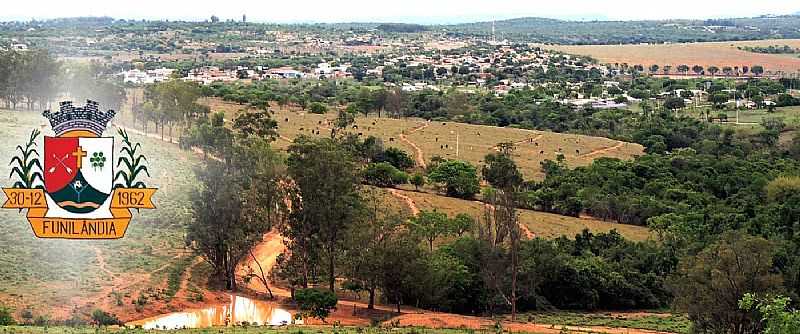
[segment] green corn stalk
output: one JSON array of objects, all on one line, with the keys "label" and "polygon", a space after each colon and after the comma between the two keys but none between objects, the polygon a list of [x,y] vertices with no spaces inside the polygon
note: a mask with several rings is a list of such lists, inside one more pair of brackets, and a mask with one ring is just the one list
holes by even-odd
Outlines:
[{"label": "green corn stalk", "polygon": [[147,159],[143,155],[136,152],[141,147],[140,143],[133,143],[131,142],[127,133],[124,129],[119,129],[118,133],[123,139],[123,143],[124,145],[120,151],[121,157],[118,159],[117,168],[124,164],[126,169],[120,169],[116,174],[114,178],[115,183],[119,178],[123,182],[119,182],[114,186],[117,188],[146,188],[145,182],[140,181],[136,181],[142,171],[150,178],[150,174],[146,166],[142,164],[142,160],[147,161]]},{"label": "green corn stalk", "polygon": [[[15,148],[21,152],[12,158],[9,166],[14,165],[9,176],[11,179],[15,174],[19,179],[14,183],[13,188],[25,188],[29,189],[34,188],[33,186],[37,179],[43,183],[43,170],[39,158],[39,154],[36,148],[36,140],[41,133],[38,129],[34,129],[31,134],[25,147],[19,145]],[[41,183],[35,188],[42,188]]]}]

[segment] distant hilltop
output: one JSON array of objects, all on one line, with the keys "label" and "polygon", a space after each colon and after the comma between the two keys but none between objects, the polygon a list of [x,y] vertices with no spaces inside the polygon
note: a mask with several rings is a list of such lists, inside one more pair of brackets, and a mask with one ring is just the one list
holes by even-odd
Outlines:
[{"label": "distant hilltop", "polygon": [[385,23],[377,26],[376,29],[386,32],[405,33],[415,33],[427,31],[430,29],[426,26],[418,24],[396,23]]},{"label": "distant hilltop", "polygon": [[183,30],[198,34],[227,29],[238,31],[245,28],[258,30],[258,26],[270,31],[305,31],[314,32],[321,27],[329,28],[335,31],[360,31],[373,30],[386,33],[443,33],[461,37],[511,42],[571,45],[602,44],[649,44],[780,39],[800,39],[800,15],[763,15],[758,17],[742,18],[648,20],[629,21],[583,20],[576,21],[536,17],[527,17],[503,20],[453,24],[424,24],[372,22],[284,24],[236,21],[231,19],[223,20],[215,16],[205,21],[135,20],[116,19],[109,17],[89,17],[7,22],[0,24],[0,33],[13,31],[17,38],[38,37],[45,35],[59,36],[63,31],[68,30],[80,35],[101,37],[121,31],[158,30]]}]

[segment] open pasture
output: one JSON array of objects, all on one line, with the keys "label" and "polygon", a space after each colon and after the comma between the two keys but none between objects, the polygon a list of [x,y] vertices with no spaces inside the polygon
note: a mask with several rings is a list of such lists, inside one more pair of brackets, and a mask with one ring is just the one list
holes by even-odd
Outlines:
[{"label": "open pasture", "polygon": [[[348,128],[349,132],[359,134],[363,137],[374,136],[381,139],[386,146],[401,148],[418,160],[422,158],[426,163],[436,156],[444,158],[465,160],[477,166],[481,165],[485,155],[494,152],[497,145],[503,142],[513,142],[516,146],[514,157],[526,178],[541,179],[540,163],[548,159],[555,160],[560,153],[565,157],[567,165],[572,167],[590,164],[595,159],[601,157],[613,157],[623,159],[629,159],[644,153],[641,145],[604,138],[570,134],[449,122],[429,122],[419,119],[406,119],[380,118],[372,116],[366,117],[357,117],[354,127]],[[293,139],[302,134],[323,137],[330,135],[330,124],[336,115],[332,110],[323,115],[313,114],[294,108],[275,108],[274,118],[278,123],[278,132],[281,137],[274,145],[281,149],[285,149]],[[215,99],[204,99],[214,112],[224,111],[227,119],[232,119],[244,106]]]},{"label": "open pasture", "polygon": [[761,54],[738,49],[738,47],[748,46],[753,47],[757,46],[766,47],[773,45],[788,45],[795,48],[800,47],[800,40],[792,39],[788,40],[775,40],[720,42],[690,43],[645,45],[593,45],[577,46],[547,45],[542,47],[554,50],[574,54],[590,56],[597,59],[602,63],[612,64],[616,63],[633,65],[640,64],[646,67],[656,64],[662,67],[666,65],[672,65],[672,74],[677,74],[677,66],[684,64],[689,66],[698,65],[705,67],[714,66],[721,68],[725,66],[736,67],[762,65],[766,71],[783,71],[789,73],[795,73],[800,71],[800,59],[795,55]]},{"label": "open pasture", "polygon": [[[589,218],[580,218],[527,210],[518,210],[520,222],[526,226],[529,230],[537,236],[545,238],[556,238],[562,236],[573,238],[576,234],[580,234],[585,228],[594,233],[604,233],[615,229],[626,238],[637,241],[646,240],[655,236],[645,227],[607,222]],[[411,199],[420,210],[430,211],[435,210],[446,213],[451,217],[459,213],[466,213],[476,218],[482,217],[485,211],[483,203],[442,196],[430,193],[405,190],[398,190],[397,192]],[[388,192],[385,196],[391,196]]]}]

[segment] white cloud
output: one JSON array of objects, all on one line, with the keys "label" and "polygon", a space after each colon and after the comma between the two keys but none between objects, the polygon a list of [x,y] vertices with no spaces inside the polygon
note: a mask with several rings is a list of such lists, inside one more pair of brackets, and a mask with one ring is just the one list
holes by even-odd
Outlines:
[{"label": "white cloud", "polygon": [[755,16],[772,13],[787,14],[800,10],[800,4],[795,0],[764,0],[760,1],[740,0],[709,0],[705,1],[689,0],[675,0],[667,2],[658,2],[630,0],[568,0],[550,1],[528,0],[405,0],[383,1],[347,0],[297,0],[293,1],[237,0],[206,0],[184,1],[155,0],[122,1],[108,0],[4,0],[14,4],[4,4],[0,16],[5,19],[19,19],[87,16],[111,16],[117,18],[182,19],[200,20],[214,14],[224,19],[239,19],[245,13],[249,20],[263,22],[328,22],[373,21],[458,22],[528,16],[580,19],[650,19],[732,17]]}]

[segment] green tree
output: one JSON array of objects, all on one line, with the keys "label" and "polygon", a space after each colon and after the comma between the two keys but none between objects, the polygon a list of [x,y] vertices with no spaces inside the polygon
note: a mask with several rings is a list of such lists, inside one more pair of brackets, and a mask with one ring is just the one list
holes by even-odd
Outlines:
[{"label": "green tree", "polygon": [[[410,180],[411,184],[415,186],[415,190],[419,191],[420,187],[424,186],[426,182],[425,177],[425,175],[420,172],[416,172],[418,173],[414,173]],[[798,145],[798,156],[800,156],[800,145]]]},{"label": "green tree", "polygon": [[378,163],[372,163],[367,165],[362,172],[362,177],[365,183],[380,187],[393,187],[399,184],[407,183],[408,179],[408,175],[406,173],[399,170],[390,164],[385,162]]},{"label": "green tree", "polygon": [[386,162],[397,168],[402,170],[406,170],[414,166],[414,161],[409,154],[402,150],[394,147],[388,147],[385,151],[381,153],[376,157],[375,162]]},{"label": "green tree", "polygon": [[765,334],[796,334],[800,333],[800,311],[787,308],[791,300],[786,297],[777,297],[768,299],[762,298],[758,298],[755,294],[747,293],[742,299],[739,304],[741,309],[747,311],[755,309],[761,315]]},{"label": "green tree", "polygon": [[92,313],[92,320],[96,326],[103,326],[122,325],[123,323],[113,314],[111,314],[99,309],[95,309]]},{"label": "green tree", "polygon": [[377,192],[367,190],[364,207],[360,218],[356,221],[354,226],[348,230],[346,238],[347,242],[344,255],[342,256],[344,271],[350,285],[359,287],[368,292],[368,309],[374,309],[376,292],[380,285],[383,267],[381,265],[384,256],[387,251],[388,241],[403,228],[404,217],[386,205],[384,197]]},{"label": "green tree", "polygon": [[773,243],[762,238],[750,236],[740,231],[730,231],[724,233],[718,241],[708,246],[695,256],[688,255],[681,260],[679,267],[670,284],[671,289],[675,296],[674,305],[676,309],[688,313],[697,331],[723,332],[740,334],[754,332],[759,326],[754,312],[739,309],[739,301],[748,293],[771,293],[779,291],[782,286],[782,277],[773,271],[773,257],[776,251]]},{"label": "green tree", "polygon": [[[292,249],[292,256],[306,256],[319,247],[327,257],[328,262],[327,271],[330,291],[334,291],[336,273],[335,269],[340,248],[346,230],[357,217],[361,202],[358,169],[350,151],[335,139],[317,139],[301,136],[289,147],[288,168],[289,174],[295,183],[302,201],[302,207],[292,211],[285,235],[294,241],[293,245],[301,249]],[[302,259],[306,269],[312,266],[313,258]]]},{"label": "green tree", "polygon": [[484,157],[485,164],[482,169],[482,176],[489,184],[496,188],[503,189],[507,189],[519,186],[523,182],[523,178],[515,163],[511,157],[511,151],[513,151],[513,144],[509,143],[503,143],[498,145],[500,152],[495,154],[489,154]]},{"label": "green tree", "polygon": [[0,326],[11,326],[16,324],[16,322],[13,317],[13,309],[0,305]]},{"label": "green tree", "polygon": [[411,219],[410,226],[412,231],[427,241],[429,245],[429,250],[433,252],[433,244],[436,239],[442,236],[450,234],[453,232],[451,221],[445,213],[434,211],[425,211],[423,210],[415,217]]},{"label": "green tree", "polygon": [[338,302],[338,299],[334,293],[330,291],[311,289],[302,289],[297,291],[296,292],[294,298],[300,311],[299,315],[301,318],[306,317],[312,317],[324,321],[329,316],[331,311],[335,309]]},{"label": "green tree", "polygon": [[729,101],[730,97],[728,93],[722,92],[717,92],[719,93],[714,93],[710,95],[709,100],[714,106],[715,108],[720,109]]},{"label": "green tree", "polygon": [[[494,226],[494,233],[487,233],[491,228],[486,228],[482,234],[486,236],[494,236],[488,238],[487,243],[491,245],[492,253],[499,254],[507,235],[508,250],[510,259],[511,282],[508,290],[500,286],[498,277],[503,275],[496,271],[489,274],[492,284],[496,286],[498,293],[511,308],[511,319],[516,319],[517,312],[518,290],[519,254],[521,235],[518,219],[517,208],[518,197],[523,179],[511,156],[514,149],[513,143],[499,144],[499,152],[486,155],[484,159],[486,163],[483,170],[484,179],[497,189],[487,192],[484,200],[489,204],[485,217],[487,226]],[[503,270],[502,267],[489,266],[487,267]]]},{"label": "green tree", "polygon": [[452,231],[460,237],[473,229],[476,223],[473,217],[465,213],[459,213],[452,219],[451,223]]},{"label": "green tree", "polygon": [[316,114],[324,114],[326,113],[328,108],[323,104],[319,102],[313,102],[309,107],[310,112]]},{"label": "green tree", "polygon": [[282,162],[265,141],[257,138],[248,138],[236,142],[226,149],[227,153],[222,160],[207,159],[205,168],[195,170],[202,186],[192,197],[194,218],[188,227],[187,238],[212,266],[214,270],[214,276],[223,278],[227,289],[237,291],[236,269],[238,264],[249,255],[253,246],[262,240],[264,233],[285,219],[287,190],[282,186],[284,179]]},{"label": "green tree", "polygon": [[467,162],[456,160],[446,160],[436,165],[428,174],[428,179],[432,182],[438,183],[442,185],[447,195],[459,198],[467,199],[472,198],[480,189],[476,168]]},{"label": "green tree", "polygon": [[679,97],[670,97],[666,99],[664,103],[664,107],[672,111],[677,111],[675,110],[681,109],[685,107],[685,103],[683,98]]},{"label": "green tree", "polygon": [[278,126],[276,121],[272,117],[271,111],[265,110],[257,110],[259,111],[242,112],[234,119],[233,126],[242,136],[254,136],[270,142],[274,141],[278,135],[277,130]]}]

